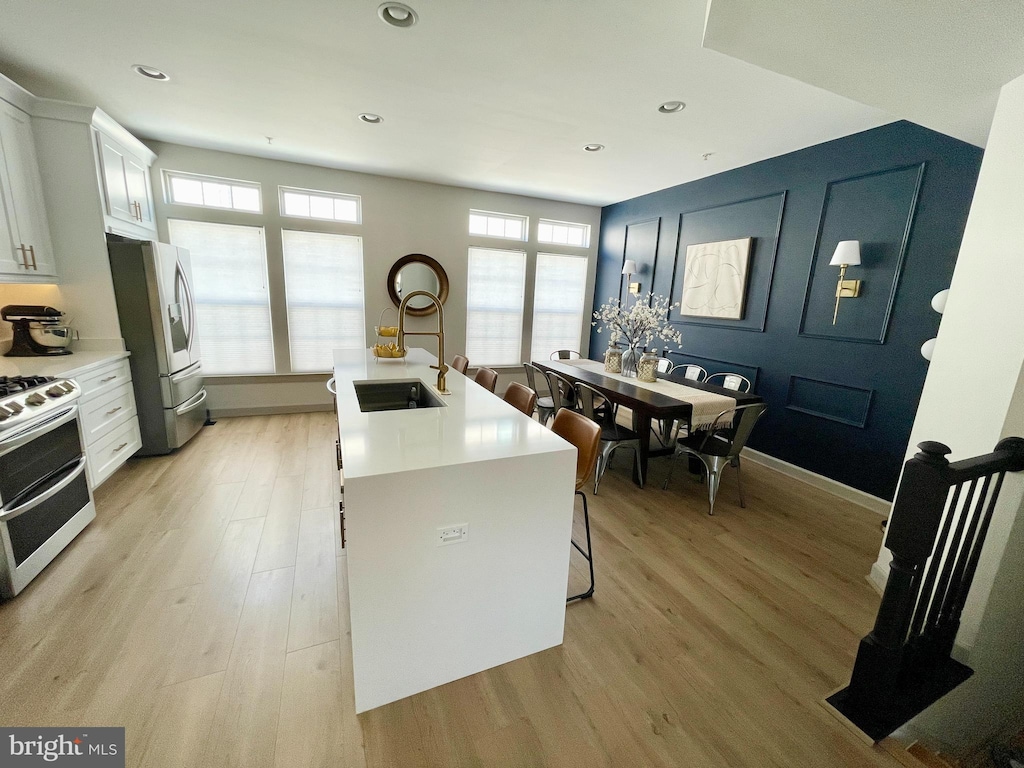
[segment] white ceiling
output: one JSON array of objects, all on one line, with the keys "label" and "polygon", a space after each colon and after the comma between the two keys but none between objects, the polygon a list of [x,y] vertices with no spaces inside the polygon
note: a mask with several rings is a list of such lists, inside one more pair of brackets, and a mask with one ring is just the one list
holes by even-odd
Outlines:
[{"label": "white ceiling", "polygon": [[979,146],[985,145],[1000,87],[1024,72],[1024,3],[1017,0],[773,0],[710,0],[704,46],[865,103]]},{"label": "white ceiling", "polygon": [[[375,15],[379,0],[292,0],[288,2],[230,2],[211,0],[4,0],[0,40],[0,70],[37,95],[99,105],[140,137],[395,176],[595,204],[618,201],[883,124],[902,115],[883,111],[701,47],[705,18],[705,0],[408,0],[421,18],[410,30],[388,27]],[[149,82],[131,71],[133,63],[163,68],[173,79],[167,83]],[[659,115],[656,105],[676,98],[689,104],[681,114]],[[378,112],[386,121],[377,127],[358,122],[358,112]],[[593,141],[607,146],[593,155],[580,148]]]}]

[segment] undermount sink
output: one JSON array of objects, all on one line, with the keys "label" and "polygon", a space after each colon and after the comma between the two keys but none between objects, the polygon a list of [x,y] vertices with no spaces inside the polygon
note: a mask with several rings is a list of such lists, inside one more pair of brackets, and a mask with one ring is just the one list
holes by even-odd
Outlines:
[{"label": "undermount sink", "polygon": [[446,403],[419,379],[403,379],[382,381],[375,380],[352,382],[354,387],[361,412],[369,412],[423,408],[446,407]]}]

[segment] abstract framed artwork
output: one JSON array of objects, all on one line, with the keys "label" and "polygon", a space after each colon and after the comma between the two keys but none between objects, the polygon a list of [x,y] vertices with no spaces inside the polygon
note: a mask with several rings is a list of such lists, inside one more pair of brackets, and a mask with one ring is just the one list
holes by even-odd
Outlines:
[{"label": "abstract framed artwork", "polygon": [[679,312],[684,316],[742,320],[744,313],[752,237],[690,245],[686,248],[682,291]]}]

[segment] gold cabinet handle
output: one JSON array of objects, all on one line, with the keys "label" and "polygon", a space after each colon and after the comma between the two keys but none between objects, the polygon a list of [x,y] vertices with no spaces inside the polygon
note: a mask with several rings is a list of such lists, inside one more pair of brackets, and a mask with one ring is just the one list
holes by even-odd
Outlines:
[{"label": "gold cabinet handle", "polygon": [[31,257],[31,265],[34,270],[38,271],[38,267],[34,250],[34,246],[28,246],[28,251]]},{"label": "gold cabinet handle", "polygon": [[114,414],[119,411],[122,410],[122,406],[118,406],[107,412],[105,415],[109,416]]},{"label": "gold cabinet handle", "polygon": [[29,260],[28,256],[28,252],[24,244],[20,244],[16,250],[21,253],[21,264],[26,270],[30,268]]},{"label": "gold cabinet handle", "polygon": [[115,448],[113,452],[118,452],[124,448],[130,443],[126,442],[125,442],[121,444],[116,448]]}]

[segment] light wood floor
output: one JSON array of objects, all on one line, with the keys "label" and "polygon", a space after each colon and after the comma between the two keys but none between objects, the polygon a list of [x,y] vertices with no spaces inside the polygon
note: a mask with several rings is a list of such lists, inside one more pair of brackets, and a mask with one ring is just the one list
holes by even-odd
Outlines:
[{"label": "light wood floor", "polygon": [[[652,461],[652,483],[639,492],[628,479],[629,461],[621,457],[590,501],[598,582],[595,598],[568,607],[564,645],[355,717],[353,705],[343,554],[338,536],[331,413],[223,419],[174,456],[132,460],[97,492],[98,519],[18,598],[0,607],[0,724],[38,726],[125,725],[131,766],[686,766],[895,766],[893,757],[861,743],[822,708],[819,700],[847,680],[858,640],[869,629],[879,599],[864,580],[880,542],[877,516],[754,464],[745,465],[749,506],[739,509],[734,476],[726,474],[714,519],[705,513],[704,488],[678,472],[670,490],[660,490],[666,460]],[[571,590],[583,584],[583,560],[574,561]]]}]

